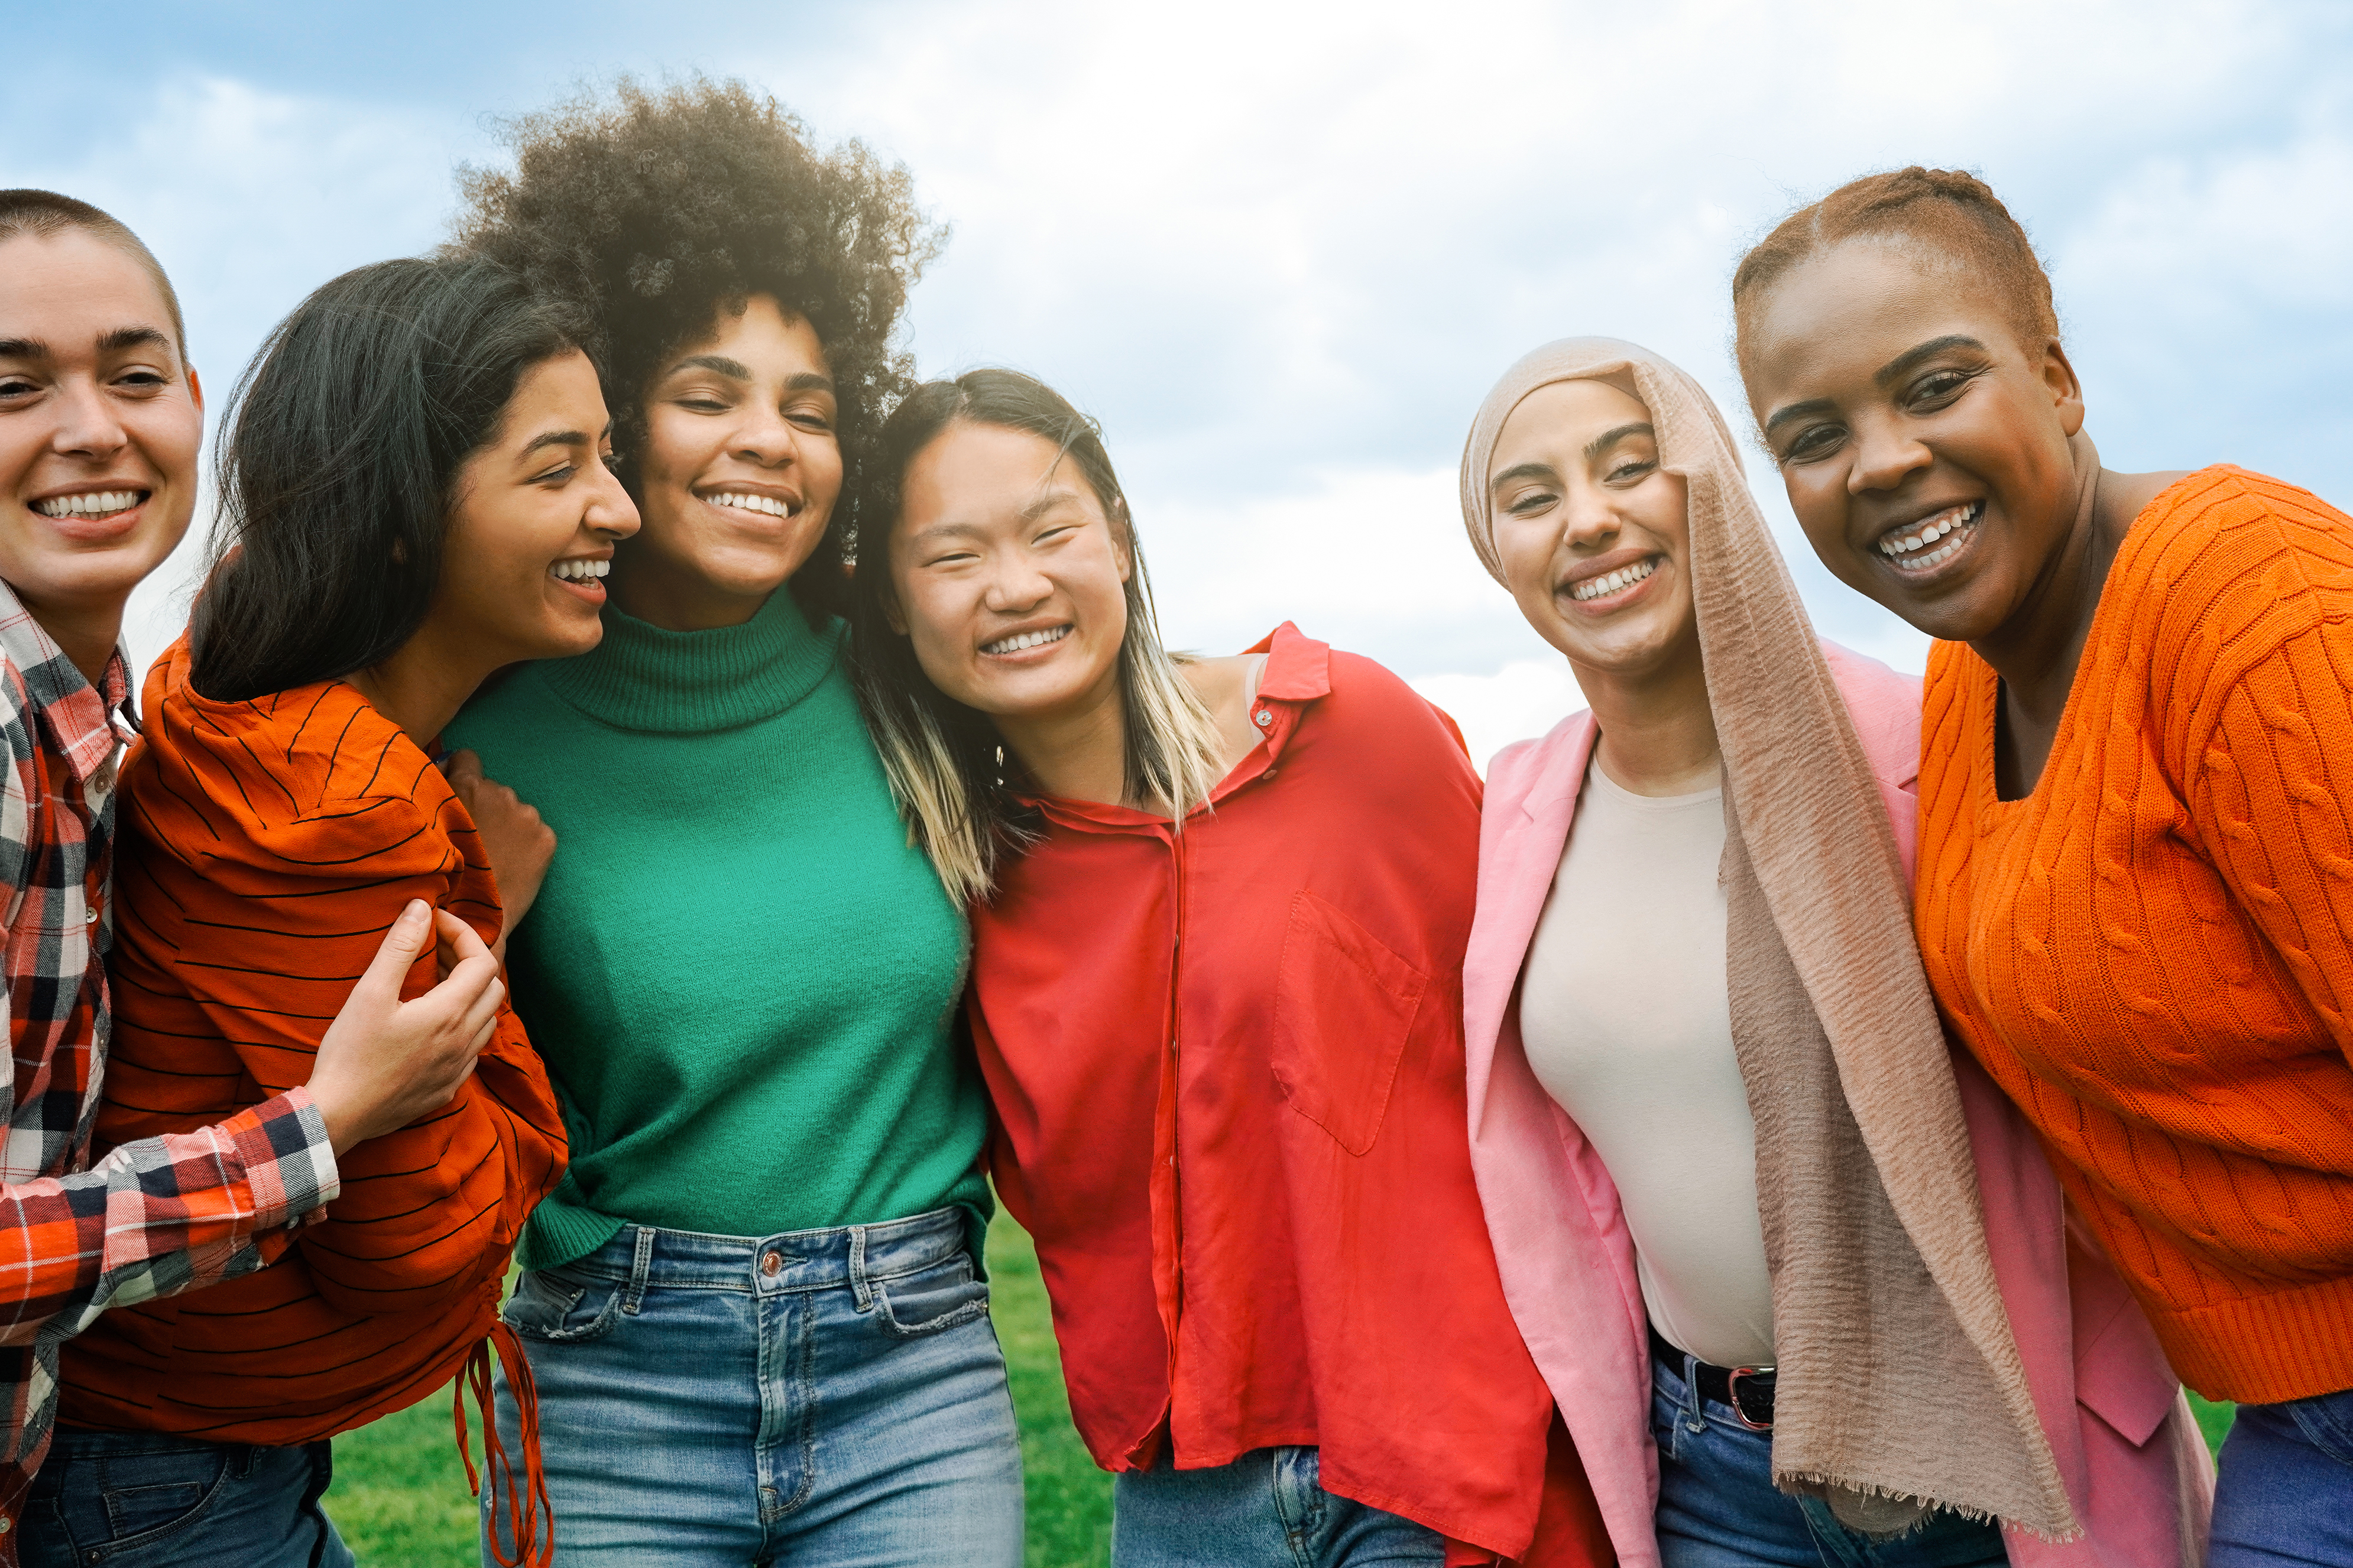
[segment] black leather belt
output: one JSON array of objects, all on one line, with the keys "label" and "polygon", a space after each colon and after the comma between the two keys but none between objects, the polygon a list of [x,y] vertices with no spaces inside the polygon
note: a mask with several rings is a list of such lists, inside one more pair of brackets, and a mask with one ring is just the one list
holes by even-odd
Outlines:
[{"label": "black leather belt", "polygon": [[1772,1368],[1726,1368],[1695,1360],[1668,1342],[1652,1327],[1648,1331],[1651,1357],[1683,1375],[1688,1368],[1701,1397],[1729,1407],[1743,1426],[1752,1430],[1767,1431],[1773,1426],[1776,1373]]}]

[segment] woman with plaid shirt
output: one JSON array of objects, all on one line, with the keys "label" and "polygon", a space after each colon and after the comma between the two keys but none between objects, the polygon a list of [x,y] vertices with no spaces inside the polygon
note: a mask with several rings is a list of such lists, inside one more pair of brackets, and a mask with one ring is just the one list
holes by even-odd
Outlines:
[{"label": "woman with plaid shirt", "polygon": [[[120,1146],[92,1166],[89,1157],[109,1037],[109,994],[100,958],[109,946],[116,748],[130,736],[129,664],[118,636],[129,592],[169,554],[186,529],[195,504],[202,403],[175,298],[154,258],[128,229],[95,207],[45,191],[0,191],[0,920],[12,1076],[0,1079],[7,1130],[0,1153],[0,1395],[11,1407],[0,1451],[0,1568],[16,1568],[18,1518],[50,1440],[59,1345],[111,1308],[207,1285],[264,1267],[339,1194],[337,1154],[445,1102],[470,1071],[504,991],[495,962],[469,926],[418,901],[404,910],[321,1044],[309,1082],[215,1125]],[[399,1002],[400,983],[435,942],[448,979],[415,1002]]]}]

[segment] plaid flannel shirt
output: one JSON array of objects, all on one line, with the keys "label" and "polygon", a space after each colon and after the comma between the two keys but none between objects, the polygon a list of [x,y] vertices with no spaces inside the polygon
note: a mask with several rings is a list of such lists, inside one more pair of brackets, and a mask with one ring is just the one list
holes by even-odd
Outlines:
[{"label": "plaid flannel shirt", "polygon": [[196,1132],[128,1143],[89,1163],[108,1042],[109,1006],[102,957],[111,937],[110,879],[117,744],[132,738],[118,714],[129,699],[128,662],[119,647],[96,689],[0,582],[0,900],[5,900],[5,1009],[14,1064],[0,1162],[0,1395],[11,1406],[8,1431],[0,1447],[0,1568],[15,1568],[16,1521],[51,1436],[59,1346],[108,1309],[218,1282],[270,1262],[339,1191],[338,1172],[323,1121],[305,1090],[296,1089]]}]

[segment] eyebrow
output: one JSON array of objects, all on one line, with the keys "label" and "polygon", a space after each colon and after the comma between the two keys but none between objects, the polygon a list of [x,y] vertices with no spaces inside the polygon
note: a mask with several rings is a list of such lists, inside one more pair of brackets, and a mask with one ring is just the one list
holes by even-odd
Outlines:
[{"label": "eyebrow", "polygon": [[1954,348],[1967,348],[1985,352],[1985,346],[1980,341],[1964,334],[1948,334],[1922,343],[1899,355],[1873,374],[1874,384],[1884,389],[1924,362]]},{"label": "eyebrow", "polygon": [[543,433],[529,442],[520,452],[519,458],[525,458],[543,448],[550,447],[575,447],[588,444],[592,438],[584,432],[573,430]]},{"label": "eyebrow", "polygon": [[1531,461],[1515,465],[1493,476],[1490,482],[1491,492],[1504,488],[1509,484],[1524,479],[1557,479],[1557,471],[1550,464]]},{"label": "eyebrow", "polygon": [[[753,371],[740,361],[719,354],[694,354],[681,360],[673,368],[673,372],[691,368],[705,369],[737,382],[749,383],[756,379]],[[835,391],[835,384],[829,375],[804,371],[786,379],[784,390],[790,392],[807,390]]]},{"label": "eyebrow", "polygon": [[[96,339],[95,347],[101,355],[142,347],[170,347],[174,342],[167,334],[152,326],[125,326],[101,334]],[[0,339],[0,358],[46,360],[55,357],[47,341],[28,337]]]},{"label": "eyebrow", "polygon": [[1620,441],[1632,436],[1646,436],[1655,437],[1653,426],[1646,420],[1624,424],[1606,431],[1587,443],[1582,451],[1583,458],[1588,462]]},{"label": "eyebrow", "polygon": [[1832,399],[1816,398],[1787,405],[1774,413],[1765,423],[1764,433],[1769,442],[1774,431],[1788,422],[1835,413],[1837,405]]},{"label": "eyebrow", "polygon": [[1079,500],[1079,491],[1064,486],[1047,490],[1042,490],[1022,508],[1018,515],[1020,521],[1032,521],[1060,504]]},{"label": "eyebrow", "polygon": [[918,545],[946,538],[981,537],[987,531],[978,524],[951,521],[934,524],[921,530],[912,536],[910,542]]}]

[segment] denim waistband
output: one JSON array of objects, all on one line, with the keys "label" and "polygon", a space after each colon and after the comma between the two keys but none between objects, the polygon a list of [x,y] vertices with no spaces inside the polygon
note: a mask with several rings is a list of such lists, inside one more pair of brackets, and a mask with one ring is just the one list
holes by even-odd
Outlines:
[{"label": "denim waistband", "polygon": [[863,1301],[870,1281],[890,1279],[923,1270],[969,1251],[965,1211],[945,1208],[891,1222],[780,1233],[764,1237],[735,1237],[626,1225],[600,1248],[562,1267],[565,1273],[626,1284],[633,1300],[649,1287],[739,1291],[761,1296],[847,1286]]}]

